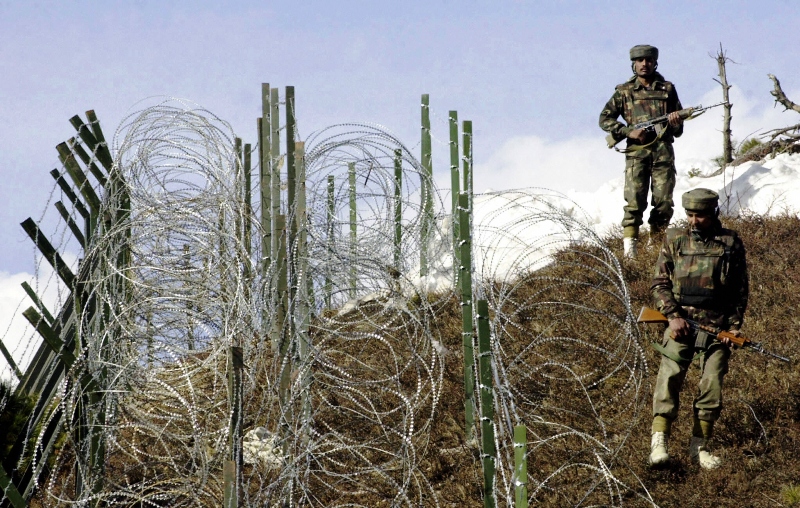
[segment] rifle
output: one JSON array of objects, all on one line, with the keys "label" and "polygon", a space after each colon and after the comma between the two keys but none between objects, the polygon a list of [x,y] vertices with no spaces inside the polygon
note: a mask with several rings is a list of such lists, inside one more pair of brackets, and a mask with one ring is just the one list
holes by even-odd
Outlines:
[{"label": "rifle", "polygon": [[[698,116],[707,110],[722,105],[727,105],[727,102],[721,102],[710,106],[704,107],[700,105],[676,111],[681,119],[687,120]],[[669,113],[643,122],[632,125],[633,130],[641,129],[650,130],[654,129],[656,125],[667,122]],[[614,140],[613,135],[608,133],[606,140],[608,144],[608,149],[612,148],[622,140]]]},{"label": "rifle", "polygon": [[[735,346],[747,348],[762,354],[770,356],[789,363],[790,359],[765,350],[762,344],[754,342],[750,339],[742,336],[737,336],[730,332],[726,331],[710,326],[701,324],[695,321],[683,318],[695,329],[704,331],[715,336],[717,340],[728,338]],[[645,323],[669,323],[668,318],[658,311],[643,306],[636,322]]]}]

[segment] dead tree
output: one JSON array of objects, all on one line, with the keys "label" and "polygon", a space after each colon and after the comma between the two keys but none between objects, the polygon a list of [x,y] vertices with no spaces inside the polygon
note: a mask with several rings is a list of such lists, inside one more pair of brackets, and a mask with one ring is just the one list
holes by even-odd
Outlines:
[{"label": "dead tree", "polygon": [[726,70],[726,62],[730,60],[724,51],[720,42],[720,48],[715,58],[718,65],[719,79],[714,79],[722,86],[723,92],[724,109],[723,126],[723,144],[722,165],[730,164],[733,160],[731,121],[732,117],[731,113],[732,105],[729,100],[729,90],[732,86],[727,83]]},{"label": "dead tree", "polygon": [[[792,126],[783,128],[776,129],[766,132],[762,137],[769,137],[771,141],[779,141],[785,145],[793,144],[800,140],[800,123]],[[775,102],[784,106],[785,110],[791,110],[800,113],[800,106],[791,101],[785,94],[782,89],[779,80],[772,73],[767,76],[773,81],[774,87],[770,93],[775,98]],[[785,137],[780,140],[776,139],[781,136]]]}]

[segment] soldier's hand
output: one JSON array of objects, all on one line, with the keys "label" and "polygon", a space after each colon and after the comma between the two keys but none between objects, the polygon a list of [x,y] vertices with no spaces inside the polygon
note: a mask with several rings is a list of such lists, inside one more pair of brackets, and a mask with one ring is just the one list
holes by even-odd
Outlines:
[{"label": "soldier's hand", "polygon": [[[719,340],[724,344],[730,347],[736,347],[736,345],[732,342],[730,338],[722,336]],[[738,330],[729,330],[729,333],[734,336],[737,337],[741,336],[741,332]]]},{"label": "soldier's hand", "polygon": [[671,335],[673,339],[677,339],[687,335],[691,332],[691,327],[688,322],[682,318],[678,317],[669,320],[669,327],[671,331]]},{"label": "soldier's hand", "polygon": [[632,139],[641,143],[644,143],[646,139],[646,129],[635,129],[628,134],[628,137]]},{"label": "soldier's hand", "polygon": [[680,116],[678,112],[673,112],[668,114],[668,121],[669,125],[673,127],[677,127],[681,125],[682,124],[684,120]]}]

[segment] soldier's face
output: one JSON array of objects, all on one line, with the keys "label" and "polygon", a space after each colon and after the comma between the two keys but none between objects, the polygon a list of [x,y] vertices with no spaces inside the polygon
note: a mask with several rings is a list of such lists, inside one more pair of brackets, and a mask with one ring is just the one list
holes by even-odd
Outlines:
[{"label": "soldier's face", "polygon": [[634,60],[634,71],[637,76],[650,76],[654,72],[655,66],[655,60],[651,57],[642,57]]},{"label": "soldier's face", "polygon": [[715,215],[707,212],[699,212],[687,210],[686,213],[690,229],[704,231],[713,226]]}]

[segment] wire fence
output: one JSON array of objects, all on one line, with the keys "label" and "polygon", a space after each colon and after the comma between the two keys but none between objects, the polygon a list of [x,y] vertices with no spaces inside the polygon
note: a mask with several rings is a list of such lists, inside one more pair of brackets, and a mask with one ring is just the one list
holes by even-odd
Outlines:
[{"label": "wire fence", "polygon": [[[61,415],[59,451],[48,461],[49,476],[38,492],[46,505],[219,506],[226,495],[225,463],[241,453],[234,495],[241,506],[374,506],[377,499],[389,506],[441,506],[441,495],[428,471],[437,419],[441,417],[447,370],[456,368],[440,318],[454,305],[453,228],[438,191],[405,145],[380,125],[342,124],[317,132],[306,139],[299,182],[305,192],[302,204],[291,209],[284,199],[276,208],[286,228],[262,224],[262,209],[246,188],[248,168],[230,125],[194,104],[168,100],[132,113],[115,133],[111,151],[118,177],[101,189],[100,223],[75,272],[82,273],[99,320],[83,320],[75,330],[77,361],[62,379],[51,415]],[[646,505],[650,499],[618,458],[643,409],[646,366],[620,263],[591,228],[578,206],[550,190],[528,189],[473,197],[473,275],[475,298],[488,300],[491,318],[498,498],[511,506],[519,479],[514,476],[514,426],[528,427],[528,493],[533,500],[567,488],[582,493],[572,501],[621,505],[631,492]],[[436,215],[426,227],[423,193],[431,192]],[[65,224],[60,225],[57,249],[74,249]],[[284,196],[289,177],[284,166],[278,173]],[[40,428],[27,428],[34,447]],[[102,441],[102,466],[93,460]],[[235,372],[242,372],[239,386],[230,384]],[[271,154],[277,169],[285,154]],[[421,240],[424,228],[431,228],[427,243]]]}]

